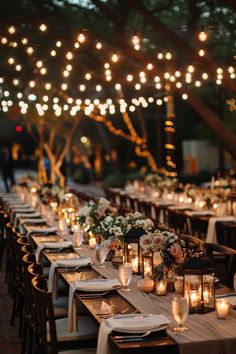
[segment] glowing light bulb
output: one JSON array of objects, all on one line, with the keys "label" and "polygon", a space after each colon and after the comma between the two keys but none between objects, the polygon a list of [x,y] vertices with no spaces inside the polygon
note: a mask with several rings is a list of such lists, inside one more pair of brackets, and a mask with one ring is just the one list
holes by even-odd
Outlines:
[{"label": "glowing light bulb", "polygon": [[133,46],[137,46],[140,45],[140,38],[136,32],[132,37],[131,41],[133,45]]},{"label": "glowing light bulb", "polygon": [[67,91],[68,85],[65,83],[64,83],[61,85],[61,89],[65,91],[66,89]]},{"label": "glowing light bulb", "polygon": [[20,64],[17,64],[15,68],[16,70],[17,71],[21,71],[22,68]]},{"label": "glowing light bulb", "polygon": [[41,30],[39,31],[45,32],[47,30],[47,26],[43,23],[44,24],[41,24],[39,28]]},{"label": "glowing light bulb", "polygon": [[165,57],[167,60],[171,60],[172,58],[172,54],[169,52],[167,52],[165,56]]},{"label": "glowing light bulb", "polygon": [[151,71],[151,69],[152,71],[154,67],[152,63],[148,63],[147,66],[147,70]]},{"label": "glowing light bulb", "polygon": [[31,81],[30,80],[29,85],[31,88],[35,87],[35,81]]},{"label": "glowing light bulb", "polygon": [[201,55],[201,57],[205,56],[205,50],[201,49],[200,49],[198,53],[200,57]]},{"label": "glowing light bulb", "polygon": [[16,87],[19,83],[19,80],[18,79],[14,79],[13,82],[13,83]]},{"label": "glowing light bulb", "polygon": [[196,88],[197,87],[200,87],[201,85],[201,83],[198,79],[195,83]]},{"label": "glowing light bulb", "polygon": [[10,65],[14,64],[15,61],[14,58],[10,58],[9,57],[8,62]]},{"label": "glowing light bulb", "polygon": [[96,91],[99,92],[102,90],[102,86],[100,85],[96,85]]},{"label": "glowing light bulb", "polygon": [[189,65],[187,71],[188,69],[188,72],[192,73],[196,70],[195,69],[193,65]]},{"label": "glowing light bulb", "polygon": [[8,31],[10,34],[14,34],[16,31],[16,30],[14,26],[10,26],[8,29]]},{"label": "glowing light bulb", "polygon": [[46,83],[45,85],[45,89],[48,90],[52,89],[51,88],[51,84],[50,83]]},{"label": "glowing light bulb", "polygon": [[89,80],[93,77],[92,76],[90,73],[86,73],[85,75],[85,79],[88,80]]},{"label": "glowing light bulb", "polygon": [[43,75],[45,75],[47,72],[46,68],[42,67],[40,70],[40,73]]},{"label": "glowing light bulb", "polygon": [[120,90],[121,88],[121,84],[117,83],[115,86],[116,91],[117,90]]},{"label": "glowing light bulb", "polygon": [[101,42],[97,42],[96,45],[96,49],[100,50],[101,48],[102,50],[102,43]]},{"label": "glowing light bulb", "polygon": [[114,63],[118,62],[119,58],[119,56],[115,53],[113,53],[111,59]]},{"label": "glowing light bulb", "polygon": [[62,42],[61,41],[58,41],[57,40],[56,45],[58,48],[62,46]]},{"label": "glowing light bulb", "polygon": [[34,51],[32,47],[28,47],[27,50],[26,50],[29,55],[31,55]]},{"label": "glowing light bulb", "polygon": [[73,53],[71,52],[67,52],[66,57],[67,60],[72,60],[73,58]]},{"label": "glowing light bulb", "polygon": [[189,99],[188,98],[188,95],[185,93],[182,94],[182,99],[185,100]]},{"label": "glowing light bulb", "polygon": [[80,33],[77,38],[78,42],[80,43],[84,43],[86,39],[85,35],[82,33]]},{"label": "glowing light bulb", "polygon": [[198,35],[198,39],[203,42],[207,40],[207,36],[208,37],[206,32],[203,30],[201,30]]},{"label": "glowing light bulb", "polygon": [[87,87],[83,84],[82,83],[79,87],[79,90],[82,92],[84,92],[86,88]]},{"label": "glowing light bulb", "polygon": [[127,74],[127,81],[129,82],[133,81],[133,77],[130,73],[128,76]]},{"label": "glowing light bulb", "polygon": [[22,38],[21,42],[24,46],[25,45],[28,43],[28,39],[26,38]]},{"label": "glowing light bulb", "polygon": [[50,55],[54,57],[55,55],[56,57],[56,51],[55,50],[51,50]]},{"label": "glowing light bulb", "polygon": [[202,79],[205,80],[209,79],[208,78],[208,74],[207,73],[203,73],[202,75]]},{"label": "glowing light bulb", "polygon": [[40,68],[43,66],[43,62],[41,61],[37,61],[36,65],[39,69]]}]

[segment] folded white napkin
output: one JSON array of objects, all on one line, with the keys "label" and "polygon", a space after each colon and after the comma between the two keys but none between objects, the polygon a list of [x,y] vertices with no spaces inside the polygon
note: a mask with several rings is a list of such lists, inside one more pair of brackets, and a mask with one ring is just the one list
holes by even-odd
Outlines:
[{"label": "folded white napkin", "polygon": [[41,216],[41,214],[37,212],[33,212],[25,213],[20,212],[20,213],[15,214],[14,221],[14,226],[15,228],[18,224],[19,218],[36,218]]},{"label": "folded white napkin", "polygon": [[91,264],[92,262],[91,258],[89,257],[81,257],[77,258],[66,258],[53,261],[52,260],[49,273],[48,286],[49,290],[52,291],[53,297],[56,298],[57,296],[57,280],[55,274],[55,269],[58,267],[83,267]]},{"label": "folded white napkin", "polygon": [[26,223],[34,225],[32,224],[45,224],[46,220],[47,219],[41,218],[31,218],[29,215],[28,218],[20,218],[20,224],[26,224]]},{"label": "folded white napkin", "polygon": [[218,221],[236,221],[236,218],[233,216],[218,216],[216,217],[211,217],[209,220],[207,232],[206,239],[206,243],[217,243],[216,232],[215,223]]},{"label": "folded white napkin", "polygon": [[154,331],[159,329],[163,329],[163,327],[168,325],[171,321],[167,317],[162,314],[158,315],[151,314],[149,315],[136,314],[134,315],[123,315],[123,319],[121,315],[111,318],[104,321],[102,323],[99,330],[97,350],[97,354],[109,354],[110,352],[108,337],[113,330],[129,332],[134,333],[135,331],[138,332]]},{"label": "folded white napkin", "polygon": [[19,200],[15,200],[11,199],[7,201],[7,204],[12,207],[22,207],[22,208],[24,207],[25,208],[30,206],[26,203],[23,203]]},{"label": "folded white napkin", "polygon": [[60,242],[52,242],[40,243],[37,248],[36,251],[36,257],[37,263],[39,260],[41,251],[46,248],[47,249],[56,249],[69,247],[73,245],[71,241],[62,241]]},{"label": "folded white napkin", "polygon": [[10,218],[12,223],[14,224],[16,216],[16,214],[21,213],[27,213],[29,214],[35,212],[35,210],[31,208],[27,207],[23,206],[25,207],[19,207],[11,208],[12,211],[11,216]]},{"label": "folded white napkin", "polygon": [[76,290],[89,291],[87,292],[95,291],[93,292],[108,291],[112,290],[115,288],[120,286],[119,280],[115,279],[88,279],[90,280],[85,280],[77,281],[70,283],[69,297],[68,310],[68,330],[69,332],[76,331],[77,329],[77,319],[76,304],[74,300],[74,294]]},{"label": "folded white napkin", "polygon": [[27,235],[28,237],[32,234],[40,234],[45,235],[56,232],[57,230],[57,228],[53,227],[46,227],[34,226],[30,227],[32,226],[28,227]]},{"label": "folded white napkin", "polygon": [[16,203],[9,205],[10,207],[13,211],[18,210],[24,210],[28,211],[30,210],[34,211],[34,209],[32,209],[29,205],[20,203],[18,204],[14,204]]}]

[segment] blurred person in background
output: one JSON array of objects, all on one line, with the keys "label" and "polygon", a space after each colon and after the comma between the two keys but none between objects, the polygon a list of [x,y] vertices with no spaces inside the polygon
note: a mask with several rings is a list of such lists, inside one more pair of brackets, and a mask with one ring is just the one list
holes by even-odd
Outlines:
[{"label": "blurred person in background", "polygon": [[15,185],[13,160],[10,149],[7,147],[3,147],[0,157],[0,166],[4,184],[5,184],[5,189],[7,193],[9,193],[11,189],[12,186]]}]

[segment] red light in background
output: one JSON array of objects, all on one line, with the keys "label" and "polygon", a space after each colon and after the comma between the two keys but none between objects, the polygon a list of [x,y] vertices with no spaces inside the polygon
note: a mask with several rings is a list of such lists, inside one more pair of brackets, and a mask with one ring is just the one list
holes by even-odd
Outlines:
[{"label": "red light in background", "polygon": [[17,125],[15,129],[17,133],[23,132],[22,131],[22,126],[21,125]]}]

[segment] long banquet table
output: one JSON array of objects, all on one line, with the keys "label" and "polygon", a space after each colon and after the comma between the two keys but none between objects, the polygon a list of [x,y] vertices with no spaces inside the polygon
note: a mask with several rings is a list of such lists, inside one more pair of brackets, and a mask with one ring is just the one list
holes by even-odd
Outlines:
[{"label": "long banquet table", "polygon": [[[197,314],[189,315],[186,324],[189,328],[188,332],[181,334],[173,334],[170,327],[165,331],[156,332],[144,340],[119,343],[116,339],[114,333],[109,334],[108,352],[115,353],[132,353],[134,352],[145,353],[149,352],[158,353],[204,354],[231,354],[235,353],[236,339],[236,312],[232,309],[228,320],[218,320],[214,311],[204,315]],[[171,312],[171,302],[174,294],[169,294],[163,297],[157,296],[154,293],[146,294],[138,290],[137,285],[138,276],[133,276],[132,281],[130,286],[132,290],[126,293],[119,290],[115,290],[101,298],[94,299],[83,297],[80,292],[76,291],[75,296],[78,302],[82,303],[89,314],[97,323],[101,325],[108,319],[100,314],[105,312],[114,313],[120,313],[125,310],[125,314],[131,313],[137,311],[142,314],[164,314],[173,323],[173,318]],[[106,262],[106,266],[102,268],[93,265],[89,268],[84,269],[82,268],[75,271],[71,269],[57,269],[57,275],[62,278],[69,288],[70,284],[76,280],[97,278],[98,274],[106,278],[118,278],[118,271],[112,266],[111,262]],[[60,251],[56,252],[49,249],[43,251],[44,256],[51,262],[60,258],[87,256],[94,258],[94,250],[92,250],[84,243],[80,250],[67,253]],[[53,235],[34,235],[32,233],[30,237],[36,248],[41,242],[55,242],[62,239],[60,234],[57,230]],[[227,290],[222,287],[216,291],[223,294]],[[26,231],[30,226],[29,222],[25,224]],[[13,208],[9,205],[9,210],[13,215]],[[98,346],[97,354],[106,354],[101,352]],[[70,236],[68,234],[64,236],[67,240]]]}]

